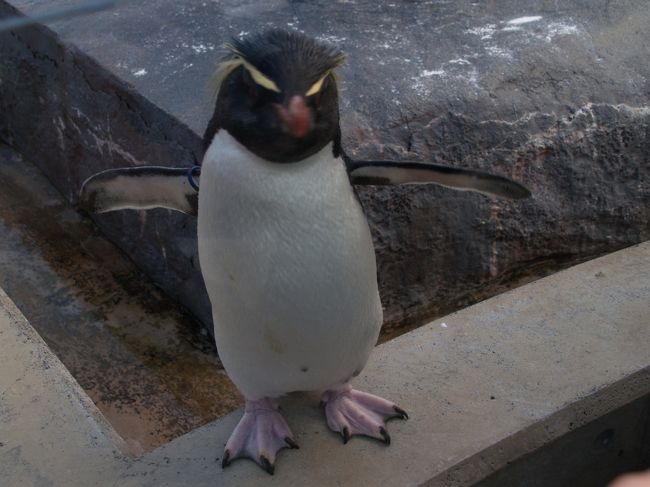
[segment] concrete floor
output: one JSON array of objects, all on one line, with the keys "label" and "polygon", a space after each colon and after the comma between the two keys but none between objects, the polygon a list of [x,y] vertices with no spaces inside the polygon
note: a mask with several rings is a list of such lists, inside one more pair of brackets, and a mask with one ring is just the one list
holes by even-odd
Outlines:
[{"label": "concrete floor", "polygon": [[[102,486],[329,485],[396,485],[471,486],[490,477],[522,458],[531,457],[536,486],[576,485],[561,480],[589,476],[595,481],[580,485],[601,487],[618,472],[604,466],[648,467],[647,447],[635,463],[621,461],[618,453],[631,451],[626,439],[644,437],[635,433],[647,428],[647,400],[650,396],[650,241],[566,270],[445,317],[377,347],[362,374],[355,381],[356,387],[393,399],[410,412],[410,420],[390,422],[391,446],[355,437],[345,446],[338,435],[328,430],[315,395],[291,395],[283,400],[283,412],[301,448],[280,453],[274,478],[248,461],[238,461],[223,471],[219,463],[224,443],[242,413],[238,411],[198,428],[146,454],[135,457],[10,300],[0,289],[0,354],[3,358],[3,372],[0,376],[0,478],[7,487],[30,485]],[[506,476],[509,486],[527,486],[527,469],[513,469]],[[617,413],[629,406],[643,415],[636,427]],[[551,464],[535,459],[534,453],[558,445]],[[570,436],[570,452],[582,452],[579,463],[561,452]],[[606,463],[612,454],[618,461]],[[110,365],[119,366],[117,357]]]},{"label": "concrete floor", "polygon": [[134,453],[148,451],[231,411],[242,405],[240,396],[222,369],[211,340],[142,274],[131,261],[97,231],[92,223],[70,207],[35,167],[4,146],[0,147],[0,284],[106,417]]}]

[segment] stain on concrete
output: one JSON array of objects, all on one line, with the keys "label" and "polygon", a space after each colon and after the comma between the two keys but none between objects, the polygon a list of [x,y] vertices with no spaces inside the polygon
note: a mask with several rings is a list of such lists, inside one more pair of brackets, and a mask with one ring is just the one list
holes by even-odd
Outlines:
[{"label": "stain on concrete", "polygon": [[[142,274],[126,256],[100,234],[91,221],[82,217],[68,205],[37,169],[5,146],[0,148],[0,284],[26,317],[93,400],[112,425],[136,453],[149,450],[241,406],[243,400],[224,372],[210,338]],[[4,417],[13,413],[0,408],[0,415]]]}]

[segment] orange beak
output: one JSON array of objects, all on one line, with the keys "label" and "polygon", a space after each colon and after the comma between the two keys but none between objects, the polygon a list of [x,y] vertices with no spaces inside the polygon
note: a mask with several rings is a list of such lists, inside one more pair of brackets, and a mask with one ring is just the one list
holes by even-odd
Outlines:
[{"label": "orange beak", "polygon": [[289,102],[288,109],[282,105],[278,104],[275,105],[278,116],[291,135],[297,138],[301,138],[307,135],[310,131],[311,119],[310,109],[306,105],[303,97],[298,95],[294,95]]}]

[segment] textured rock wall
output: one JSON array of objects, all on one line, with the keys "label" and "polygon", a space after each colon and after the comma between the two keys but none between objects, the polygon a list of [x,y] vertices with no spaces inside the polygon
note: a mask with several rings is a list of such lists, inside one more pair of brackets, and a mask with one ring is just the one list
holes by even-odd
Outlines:
[{"label": "textured rock wall", "polygon": [[599,254],[650,238],[650,109],[622,105],[588,104],[564,117],[533,111],[512,122],[500,120],[482,120],[451,113],[430,123],[425,133],[418,136],[417,143],[432,144],[434,157],[444,158],[446,148],[453,145],[467,165],[495,171],[525,182],[533,193],[533,198],[522,202],[504,202],[438,188],[409,187],[397,191],[385,188],[363,191],[364,206],[372,222],[380,266],[379,275],[388,323],[442,313],[479,299],[496,290],[503,284],[526,275],[535,276]]},{"label": "textured rock wall", "polygon": [[[226,1],[187,5],[164,0],[125,4],[121,12],[98,15],[86,20],[0,35],[0,136],[37,164],[69,199],[74,200],[81,182],[92,173],[110,167],[141,164],[190,165],[200,158],[198,138],[211,109],[197,94],[215,63],[214,47],[228,36],[271,25],[297,28],[341,47],[349,54],[343,73],[342,123],[345,149],[354,157],[422,160],[484,169],[520,180],[533,191],[533,199],[512,204],[436,187],[361,188],[361,195],[376,241],[381,291],[388,325],[412,323],[485,297],[520,277],[535,275],[650,238],[649,126],[650,68],[645,47],[650,44],[650,14],[644,1],[514,2],[302,2]],[[94,217],[101,229],[124,249],[162,288],[209,324],[209,307],[197,265],[194,220],[158,209],[149,213],[124,212]],[[8,1],[0,0],[0,15],[12,12]],[[44,3],[12,1],[23,8]]]},{"label": "textured rock wall", "polygon": [[[172,166],[191,166],[202,158],[200,140],[192,131],[158,108],[73,46],[65,43],[51,30],[38,26],[16,32],[0,33],[0,138],[15,148],[36,165],[69,201],[75,202],[83,180],[96,172],[114,167],[148,164]],[[204,323],[211,323],[211,309],[198,267],[196,243],[196,219],[168,210],[154,210],[149,212],[124,211],[98,216],[95,220],[102,231],[115,242],[168,294],[186,306]],[[0,16],[12,14],[16,10],[0,1]]]}]

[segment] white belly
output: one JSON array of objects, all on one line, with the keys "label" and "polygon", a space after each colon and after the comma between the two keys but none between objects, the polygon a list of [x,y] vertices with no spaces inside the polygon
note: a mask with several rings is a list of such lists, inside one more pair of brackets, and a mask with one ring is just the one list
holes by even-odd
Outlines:
[{"label": "white belly", "polygon": [[224,131],[220,131],[205,156],[200,179],[198,230],[199,254],[203,276],[212,303],[218,352],[229,375],[248,399],[278,395],[297,390],[321,390],[345,381],[360,371],[377,339],[382,321],[382,311],[377,286],[374,249],[366,219],[349,183],[343,160],[333,160],[331,145],[304,161],[286,164],[268,162],[253,155]]}]

